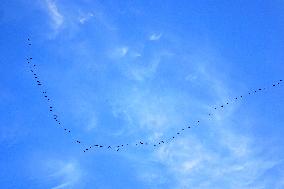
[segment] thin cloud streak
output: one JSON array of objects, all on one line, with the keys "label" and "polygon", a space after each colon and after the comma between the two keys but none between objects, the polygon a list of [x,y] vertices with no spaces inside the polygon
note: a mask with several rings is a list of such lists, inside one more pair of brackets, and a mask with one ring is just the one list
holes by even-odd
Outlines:
[{"label": "thin cloud streak", "polygon": [[59,11],[57,6],[55,2],[51,0],[46,0],[47,9],[50,16],[53,22],[53,25],[56,30],[58,30],[62,25],[64,21],[64,17],[62,15]]},{"label": "thin cloud streak", "polygon": [[155,41],[159,40],[162,36],[162,34],[159,34],[155,33],[149,36],[149,38],[150,41]]}]

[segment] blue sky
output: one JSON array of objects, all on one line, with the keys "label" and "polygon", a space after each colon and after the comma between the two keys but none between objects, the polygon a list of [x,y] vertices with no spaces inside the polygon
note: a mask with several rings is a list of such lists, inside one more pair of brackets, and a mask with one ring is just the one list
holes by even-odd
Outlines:
[{"label": "blue sky", "polygon": [[[283,62],[284,56],[284,0],[262,1],[152,1],[32,0],[4,0],[0,6],[1,45],[0,94],[0,155],[0,187],[5,189],[16,188],[39,189],[43,188],[58,189],[71,188],[94,189],[128,188],[147,189],[189,189],[239,188],[243,189],[284,188],[284,145],[283,132],[284,112],[283,83],[273,88],[271,84],[283,78],[284,68]],[[82,153],[82,146],[74,143],[73,138],[78,138],[85,144],[116,144],[135,143],[141,140],[153,142],[172,136],[178,130],[189,125],[193,127],[184,132],[172,142],[155,148],[141,145],[122,149],[118,152],[105,149],[97,149]],[[33,62],[43,84],[42,88],[37,86],[26,62],[28,56],[33,56]],[[51,103],[55,111],[63,125],[73,132],[70,136],[59,127],[48,110]],[[265,91],[253,95],[247,95],[250,90],[266,87]],[[52,101],[48,103],[41,93],[44,88]],[[228,106],[214,110],[214,106],[219,106],[230,101]],[[245,95],[242,100],[234,100],[235,96]],[[27,38],[31,39],[32,46],[28,47]],[[196,120],[200,120],[200,124],[196,127]]]}]

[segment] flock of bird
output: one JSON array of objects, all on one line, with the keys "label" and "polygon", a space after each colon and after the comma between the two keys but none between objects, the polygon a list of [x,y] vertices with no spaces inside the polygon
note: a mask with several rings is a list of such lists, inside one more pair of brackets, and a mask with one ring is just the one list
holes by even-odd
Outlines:
[{"label": "flock of bird", "polygon": [[[73,142],[81,145],[83,149],[83,152],[87,152],[93,149],[105,149],[109,150],[120,151],[120,149],[124,149],[128,147],[136,147],[140,146],[157,147],[171,142],[184,133],[185,131],[197,126],[200,124],[200,120],[196,120],[196,124],[186,126],[178,130],[168,138],[162,139],[154,143],[140,140],[136,142],[132,143],[128,143],[117,145],[107,145],[97,144],[89,145],[83,144],[81,140],[77,139],[70,129],[64,126],[60,120],[59,116],[55,113],[55,109],[51,99],[46,90],[38,74],[36,69],[37,65],[34,63],[33,59],[30,55],[26,60],[29,67],[31,73],[32,73],[36,83],[40,90],[44,98],[47,102],[49,107],[49,112],[52,116],[56,124],[67,134],[71,137]],[[260,92],[268,90],[271,88],[275,88],[281,84],[282,80],[278,80],[278,81],[264,88],[259,88],[246,93],[246,94],[235,97],[229,101],[228,101],[221,105],[213,107],[213,110],[224,109],[225,107],[230,105],[233,101],[240,100],[248,96],[250,96]],[[32,45],[30,38],[27,38],[28,46],[31,47]],[[212,116],[213,114],[209,112],[208,116]]]}]

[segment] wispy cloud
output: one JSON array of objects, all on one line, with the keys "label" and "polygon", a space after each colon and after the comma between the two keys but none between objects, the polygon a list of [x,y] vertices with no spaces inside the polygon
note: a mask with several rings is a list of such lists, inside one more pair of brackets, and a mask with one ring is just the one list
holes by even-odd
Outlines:
[{"label": "wispy cloud", "polygon": [[80,23],[83,24],[87,22],[89,20],[94,16],[94,14],[89,12],[90,13],[88,13],[85,15],[80,17],[79,20]]},{"label": "wispy cloud", "polygon": [[[227,112],[216,112],[214,117],[209,120],[204,117],[203,124],[193,132],[181,137],[173,142],[159,148],[158,151],[153,152],[153,156],[150,161],[155,161],[165,167],[165,171],[157,178],[156,173],[157,169],[142,169],[141,178],[155,186],[159,187],[159,184],[167,183],[167,180],[171,180],[171,183],[175,183],[173,188],[201,188],[205,189],[214,188],[219,188],[221,183],[224,188],[265,188],[267,184],[258,181],[268,171],[279,164],[278,158],[272,158],[264,152],[262,148],[255,146],[255,138],[247,133],[235,129],[232,120],[235,112],[240,105],[232,103]],[[228,95],[232,89],[228,88],[226,82],[219,79],[217,75],[210,68],[207,64],[201,61],[196,67],[195,78],[202,78],[200,82],[204,82],[211,87],[212,92],[209,96],[213,99],[220,101],[227,99]],[[163,113],[167,119],[161,125],[167,125],[168,121],[171,123],[182,123],[182,120],[188,120],[187,114],[180,113],[187,111],[179,105],[177,106],[171,100],[167,100],[168,103],[161,106],[156,99],[154,104],[166,111],[171,107],[177,107],[180,112],[171,112],[167,115],[165,111]],[[160,134],[169,132],[169,127],[159,127]],[[209,107],[205,102],[194,107],[201,106],[206,113]],[[139,110],[152,114],[148,109],[140,105]],[[174,95],[177,100],[178,93],[175,90]],[[148,101],[140,100],[145,105]],[[141,121],[148,120],[141,116]],[[158,115],[156,109],[154,115]],[[129,118],[134,117],[130,113]],[[156,178],[153,182],[150,178]],[[263,156],[258,156],[260,152]],[[160,170],[160,165],[156,167]],[[190,94],[187,99],[191,98]],[[185,101],[181,99],[177,101]]]},{"label": "wispy cloud", "polygon": [[46,163],[49,169],[52,171],[50,175],[49,173],[49,179],[51,179],[59,181],[59,184],[51,188],[54,189],[70,188],[79,183],[82,175],[82,172],[78,164],[74,162],[71,161],[69,162],[54,160],[47,162]]},{"label": "wispy cloud", "polygon": [[159,40],[162,36],[162,34],[158,33],[154,33],[150,35],[149,38],[150,41],[155,41]]},{"label": "wispy cloud", "polygon": [[112,51],[110,54],[111,58],[122,58],[126,56],[129,50],[129,47],[125,46],[120,46],[122,47],[118,47],[113,50]]},{"label": "wispy cloud", "polygon": [[53,25],[56,30],[60,28],[62,25],[64,21],[64,18],[61,13],[60,13],[56,4],[55,1],[51,0],[46,0],[47,9],[50,16],[53,22]]},{"label": "wispy cloud", "polygon": [[63,183],[54,187],[51,188],[53,189],[60,189],[69,187],[70,183],[68,182],[64,183]]}]

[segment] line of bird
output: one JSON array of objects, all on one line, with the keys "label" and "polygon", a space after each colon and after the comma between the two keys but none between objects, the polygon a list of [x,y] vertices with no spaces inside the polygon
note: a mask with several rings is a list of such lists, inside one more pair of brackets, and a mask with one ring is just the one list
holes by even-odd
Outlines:
[{"label": "line of bird", "polygon": [[[162,140],[162,139],[156,142],[150,142],[139,140],[136,142],[120,144],[121,145],[104,145],[100,144],[86,145],[87,144],[83,145],[89,147],[83,147],[83,152],[87,152],[94,149],[104,149],[117,151],[117,152],[127,147],[137,147],[142,146],[153,147],[155,148],[160,146],[161,145],[167,144],[171,142],[184,133],[185,131],[197,126],[200,124],[200,120],[196,120],[195,124],[186,126],[182,128],[175,132],[172,136]],[[227,106],[228,106],[234,101],[240,100],[245,98],[245,97],[249,96],[265,91],[269,90],[271,88],[275,88],[280,85],[283,80],[281,79],[267,87],[254,89],[246,93],[247,94],[240,95],[229,100],[221,105],[212,107],[212,110],[216,110],[223,109]],[[54,120],[66,133],[71,135],[71,131],[68,128],[64,127],[57,114],[54,114],[54,105],[52,105],[50,97],[47,94],[46,90],[41,89],[44,97],[48,102],[49,104],[49,111],[52,115]],[[28,57],[30,58],[27,58],[27,62],[30,66],[30,71],[32,72],[38,86],[41,87],[43,86],[42,82],[39,79],[39,77],[35,70],[36,64],[32,64],[32,57]],[[82,141],[73,137],[74,142],[82,145]],[[28,45],[31,46],[31,42],[29,38],[28,39]],[[213,116],[213,113],[208,113],[209,117]]]},{"label": "line of bird", "polygon": [[[72,135],[71,130],[64,126],[60,120],[58,114],[55,113],[54,103],[53,103],[44,86],[42,80],[41,82],[40,77],[38,73],[37,72],[36,67],[38,67],[34,62],[33,64],[33,59],[30,55],[27,59],[26,57],[27,64],[29,65],[29,70],[32,74],[37,86],[40,87],[40,90],[45,100],[48,102],[49,112],[56,123],[66,134]],[[72,136],[73,141],[78,144],[81,144],[81,141],[77,139],[76,139]],[[27,39],[28,43],[29,48],[30,47],[32,46],[31,39],[29,38]]]}]

